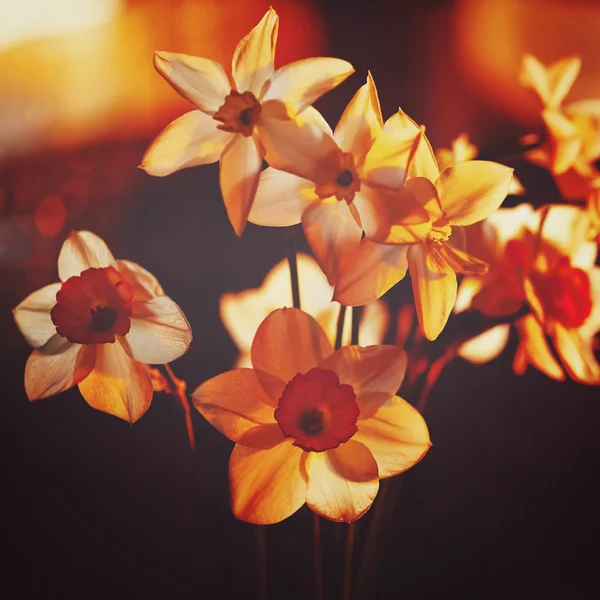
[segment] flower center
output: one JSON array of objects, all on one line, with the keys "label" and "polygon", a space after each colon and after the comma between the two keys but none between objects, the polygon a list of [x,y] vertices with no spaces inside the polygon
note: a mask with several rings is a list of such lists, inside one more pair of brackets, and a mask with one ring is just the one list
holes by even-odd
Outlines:
[{"label": "flower center", "polygon": [[361,185],[361,181],[355,166],[353,157],[351,153],[342,153],[339,170],[327,183],[320,183],[315,186],[315,192],[321,198],[325,199],[333,196],[339,201],[345,200],[349,205],[353,200],[356,192],[360,191]]},{"label": "flower center", "polygon": [[337,184],[341,187],[349,187],[353,181],[353,175],[350,170],[346,169],[341,173],[338,176],[336,180]]},{"label": "flower center", "polygon": [[347,442],[358,430],[356,423],[359,413],[353,388],[349,385],[340,383],[338,377],[333,371],[316,367],[305,374],[296,374],[284,389],[274,416],[285,436],[295,438],[294,444],[306,451],[320,452],[338,447],[342,443]]},{"label": "flower center", "polygon": [[253,131],[254,125],[257,123],[261,113],[261,104],[251,92],[246,92],[240,93],[235,90],[231,90],[231,92],[225,99],[224,103],[213,116],[214,119],[221,122],[223,124],[216,126],[220,129],[228,132],[239,133],[247,137],[251,136]]},{"label": "flower center", "polygon": [[51,318],[59,334],[74,343],[87,344],[114,343],[115,335],[124,336],[129,332],[133,293],[130,285],[117,270],[112,267],[105,268],[90,268],[64,282],[56,296],[56,304],[51,311]]}]

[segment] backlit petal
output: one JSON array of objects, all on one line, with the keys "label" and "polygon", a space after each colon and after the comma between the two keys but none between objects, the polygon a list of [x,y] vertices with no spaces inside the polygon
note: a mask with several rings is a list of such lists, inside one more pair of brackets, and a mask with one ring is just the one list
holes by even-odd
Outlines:
[{"label": "backlit petal", "polygon": [[140,168],[154,176],[165,176],[182,169],[199,165],[208,164],[218,161],[227,144],[231,141],[234,134],[217,129],[218,122],[198,109],[187,113],[178,118],[167,126],[152,143],[144,155]]},{"label": "backlit petal", "polygon": [[186,352],[192,340],[191,328],[179,306],[167,296],[160,296],[146,302],[133,302],[132,307],[132,315],[130,325],[130,330],[126,337],[134,358],[138,361],[147,364],[165,364],[174,361]]},{"label": "backlit petal", "polygon": [[552,172],[559,175],[565,173],[575,162],[581,150],[582,142],[573,123],[560,112],[549,110],[545,110],[542,114],[543,119],[551,139],[551,149],[549,158],[550,162],[548,166]]},{"label": "backlit petal", "polygon": [[58,259],[58,271],[61,281],[65,281],[71,277],[80,275],[82,271],[91,268],[102,268],[110,266],[117,267],[116,262],[112,254],[103,240],[92,232],[86,231],[72,231],[63,244]]},{"label": "backlit petal", "polygon": [[[361,313],[359,325],[359,337],[360,343],[364,346],[376,345],[382,343],[388,330],[390,319],[389,309],[384,301],[376,301],[365,306]],[[348,338],[348,342],[344,341],[344,345],[349,345],[350,341]],[[350,327],[346,333],[351,334]]]},{"label": "backlit petal", "polygon": [[230,457],[229,470],[232,510],[237,518],[254,524],[270,524],[280,522],[295,513],[305,502],[307,485],[303,467],[304,453],[300,448],[293,446],[291,440],[285,440],[275,447],[263,450],[236,445]]},{"label": "backlit petal", "polygon": [[57,394],[70,388],[77,384],[87,377],[94,367],[95,357],[95,346],[84,346],[70,342],[56,333],[45,345],[42,349],[33,351],[27,361],[25,368],[25,390],[30,401],[36,400]]},{"label": "backlit petal", "polygon": [[436,183],[441,205],[450,222],[455,225],[468,225],[478,222],[491,215],[502,203],[508,192],[512,178],[513,169],[500,164],[488,161],[467,161],[445,170]]},{"label": "backlit petal", "polygon": [[234,52],[232,60],[232,74],[239,92],[251,91],[258,98],[266,81],[274,74],[274,59],[278,30],[279,20],[276,12],[271,7],[259,22],[239,43]]},{"label": "backlit petal", "polygon": [[387,245],[379,244],[364,238],[361,243],[356,253],[347,260],[335,288],[334,300],[349,306],[360,306],[375,301],[405,276],[408,265],[406,260],[407,246]]},{"label": "backlit petal", "polygon": [[318,263],[327,277],[330,284],[334,285],[339,277],[341,262],[348,253],[354,252],[361,242],[362,231],[352,215],[347,203],[332,198],[322,201],[312,202],[305,210],[302,217],[302,223],[307,240]]},{"label": "backlit petal", "polygon": [[452,310],[456,299],[457,291],[456,274],[434,247],[418,244],[409,247],[407,256],[411,277],[416,310],[420,326],[426,338],[430,340],[435,340],[443,329]]},{"label": "backlit petal", "polygon": [[111,344],[96,345],[97,352],[96,363],[91,373],[78,385],[81,393],[90,406],[96,409],[113,415],[132,423],[138,420],[150,406],[153,390],[148,368],[145,364],[133,360],[122,346],[122,342],[118,341]]},{"label": "backlit petal", "polygon": [[353,66],[345,60],[325,57],[316,57],[299,60],[285,65],[277,70],[271,79],[269,87],[264,96],[264,100],[278,100],[285,103],[287,107],[291,110],[293,115],[300,113],[307,107],[311,105],[324,94],[340,84],[355,71]]},{"label": "backlit petal", "polygon": [[157,70],[176,91],[208,115],[213,115],[223,105],[225,98],[231,91],[231,85],[227,76],[221,65],[208,59],[181,54],[160,51],[155,53],[154,60],[154,65]]},{"label": "backlit petal", "polygon": [[192,394],[192,399],[195,407],[214,427],[233,441],[238,442],[246,432],[258,426],[271,424],[275,422],[273,414],[276,404],[265,392],[257,377],[255,371],[251,369],[235,369],[216,376],[201,384]]},{"label": "backlit petal", "polygon": [[468,253],[451,243],[452,237],[448,242],[442,243],[438,250],[439,254],[443,257],[446,262],[452,269],[456,273],[475,275],[481,275],[487,273],[489,267],[488,264],[468,254]]},{"label": "backlit petal", "polygon": [[253,204],[248,219],[252,223],[263,226],[280,227],[294,225],[300,223],[304,211],[316,197],[314,191],[315,187],[312,182],[292,174],[270,167],[261,172],[258,186]]},{"label": "backlit petal", "polygon": [[309,507],[319,515],[334,521],[351,522],[362,516],[370,507],[376,496],[379,486],[377,465],[370,451],[360,442],[351,440],[335,449],[320,453],[313,452],[307,457],[306,466],[308,481],[306,501]]},{"label": "backlit petal", "polygon": [[[274,311],[262,322],[255,335],[251,350],[253,367],[258,370],[274,376],[287,383],[298,373],[304,373],[317,366],[334,351],[325,333],[314,318],[298,309],[292,308],[283,308]],[[258,378],[262,380],[260,372]]]},{"label": "backlit petal", "polygon": [[229,219],[237,235],[241,236],[245,228],[255,195],[259,180],[263,158],[262,154],[253,138],[237,135],[222,155],[220,167],[220,180],[221,190]]},{"label": "backlit petal", "polygon": [[367,446],[377,462],[379,477],[384,478],[396,475],[407,470],[419,462],[431,446],[428,428],[423,418],[417,410],[400,397],[394,396],[365,419],[359,417],[357,434],[353,438]]},{"label": "backlit petal", "polygon": [[16,307],[13,311],[14,318],[17,325],[22,334],[30,345],[35,348],[43,346],[56,332],[56,327],[51,319],[50,312],[53,307],[56,303],[56,293],[60,290],[61,284],[56,283],[47,285],[31,294]]},{"label": "backlit petal", "polygon": [[564,366],[571,377],[576,381],[590,385],[595,385],[600,384],[600,365],[595,357],[592,342],[583,340],[578,330],[565,328],[560,323],[556,323],[553,332],[553,338],[557,351]]},{"label": "backlit petal", "polygon": [[117,260],[117,268],[132,288],[134,301],[144,302],[150,300],[155,297],[164,295],[164,290],[154,275],[136,263],[125,260]]},{"label": "backlit petal", "polygon": [[507,345],[509,339],[510,329],[510,325],[497,325],[466,342],[461,345],[458,351],[458,355],[464,359],[474,364],[484,364],[498,357]]}]

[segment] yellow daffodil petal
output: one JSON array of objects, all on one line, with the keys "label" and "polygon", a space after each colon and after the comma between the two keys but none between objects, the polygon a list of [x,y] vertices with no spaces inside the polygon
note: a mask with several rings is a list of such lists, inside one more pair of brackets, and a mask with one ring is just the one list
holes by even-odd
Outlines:
[{"label": "yellow daffodil petal", "polygon": [[103,240],[93,233],[88,231],[73,231],[63,244],[58,259],[58,273],[61,281],[65,281],[71,277],[80,275],[82,271],[91,268],[102,268],[110,266],[117,267],[116,262],[112,254]]},{"label": "yellow daffodil petal", "polygon": [[265,392],[254,370],[250,369],[235,369],[216,376],[201,384],[192,394],[193,403],[197,410],[219,431],[235,442],[239,442],[244,434],[258,426],[275,423],[273,414],[276,404]]},{"label": "yellow daffodil petal", "polygon": [[434,341],[442,331],[453,308],[457,293],[457,283],[455,273],[442,256],[438,253],[436,249],[422,244],[409,246],[407,256],[411,277],[416,310],[420,326],[426,338]]},{"label": "yellow daffodil petal", "polygon": [[558,108],[570,90],[579,73],[581,65],[581,59],[577,56],[569,57],[552,64],[547,68],[537,59],[531,55],[524,54],[520,78],[521,84],[535,90],[544,105],[551,108]]},{"label": "yellow daffodil petal", "polygon": [[582,141],[577,134],[575,127],[571,121],[561,113],[551,110],[544,110],[542,116],[552,142],[551,147],[549,169],[556,174],[563,174],[574,164],[581,150]]},{"label": "yellow daffodil petal", "polygon": [[263,156],[253,138],[237,135],[221,156],[220,171],[220,185],[225,205],[229,219],[237,235],[241,236],[245,228],[255,195],[262,167]]},{"label": "yellow daffodil petal", "polygon": [[280,522],[293,514],[305,503],[307,486],[304,470],[304,453],[300,448],[293,446],[291,440],[285,440],[274,447],[265,450],[247,447],[237,444],[230,457],[229,470],[232,510],[238,519],[256,524],[270,524]]},{"label": "yellow daffodil petal", "polygon": [[459,356],[473,364],[484,364],[498,357],[507,345],[509,339],[510,329],[510,325],[498,325],[482,333],[461,345],[458,351]]},{"label": "yellow daffodil petal", "polygon": [[150,175],[163,177],[182,169],[217,162],[234,134],[217,129],[218,121],[198,110],[194,110],[183,115],[168,125],[152,143],[144,155],[140,167]]},{"label": "yellow daffodil petal", "polygon": [[238,93],[248,91],[259,97],[264,85],[274,73],[274,60],[278,31],[279,19],[277,13],[270,7],[261,20],[239,43],[234,52],[232,60],[232,73]]},{"label": "yellow daffodil petal", "polygon": [[261,172],[258,186],[253,204],[248,219],[252,223],[263,226],[281,227],[294,225],[300,223],[304,211],[316,198],[314,191],[315,187],[312,182],[297,176],[274,168],[270,167]]},{"label": "yellow daffodil petal", "polygon": [[119,340],[114,343],[97,345],[95,366],[91,372],[79,385],[79,390],[89,405],[96,409],[113,415],[131,423],[136,422],[149,408],[152,398],[153,389],[147,365],[134,360],[125,349]]},{"label": "yellow daffodil petal", "polygon": [[299,119],[295,120],[283,117],[279,114],[277,105],[270,103],[266,103],[261,114],[261,119],[257,126],[258,134],[266,152],[266,159],[272,167],[294,174],[318,184],[331,182],[339,173],[342,162],[342,152],[332,137],[310,121]]},{"label": "yellow daffodil petal", "polygon": [[341,383],[351,385],[356,395],[358,405],[363,415],[361,397],[372,394],[380,394],[388,398],[396,394],[404,378],[407,365],[407,356],[403,349],[390,345],[376,345],[367,347],[355,346],[348,346],[342,347],[324,361],[320,366],[325,369],[330,369],[337,374]]},{"label": "yellow daffodil petal", "polygon": [[[367,346],[381,344],[387,332],[389,326],[390,318],[389,310],[386,303],[382,301],[377,301],[372,303],[365,305],[360,315],[359,328],[359,338],[360,342],[363,346]],[[349,326],[343,332],[348,335],[343,340],[344,345],[350,345],[351,327]]]},{"label": "yellow daffodil petal", "polygon": [[406,182],[405,188],[410,191],[429,216],[429,219],[434,222],[441,218],[443,213],[436,187],[430,180],[423,177],[414,177]]},{"label": "yellow daffodil petal", "polygon": [[125,260],[117,260],[117,268],[132,288],[134,302],[143,302],[148,301],[155,297],[164,295],[164,290],[154,275],[136,263]]},{"label": "yellow daffodil petal", "polygon": [[551,378],[560,381],[565,380],[565,375],[560,365],[554,356],[547,341],[542,327],[537,319],[532,315],[527,315],[515,323],[520,337],[520,341],[514,358],[513,365],[514,370],[517,375],[521,375],[525,373],[528,364],[531,364]]},{"label": "yellow daffodil petal", "polygon": [[431,443],[427,426],[423,418],[419,412],[399,396],[394,396],[366,418],[359,417],[358,424],[358,431],[353,438],[362,443],[369,449],[376,461],[380,478],[390,477],[406,471],[422,459],[430,447]]},{"label": "yellow daffodil petal", "polygon": [[354,202],[360,217],[365,234],[369,239],[382,244],[407,244],[420,242],[427,238],[431,228],[431,222],[427,211],[409,189],[403,187],[397,190],[381,187],[372,187],[368,185],[363,185],[355,197]]},{"label": "yellow daffodil petal", "polygon": [[579,331],[575,329],[570,329],[566,328],[559,323],[555,323],[552,337],[558,353],[563,364],[568,373],[574,380],[584,384],[593,385],[600,384],[600,365],[595,357],[592,343],[584,341]]},{"label": "yellow daffodil petal", "polygon": [[508,195],[525,195],[525,189],[520,180],[513,174],[513,177],[510,185]]},{"label": "yellow daffodil petal", "polygon": [[302,216],[302,223],[307,240],[318,263],[327,277],[330,285],[335,285],[340,273],[340,267],[343,257],[354,251],[361,242],[362,231],[352,215],[347,203],[343,201],[338,201],[333,198],[313,202],[307,207]]},{"label": "yellow daffodil petal", "polygon": [[293,308],[283,308],[274,311],[262,322],[257,331],[251,349],[251,355],[253,367],[258,370],[274,376],[287,383],[298,373],[305,373],[320,363],[333,352],[331,344],[325,333],[314,318],[300,310]]},{"label": "yellow daffodil petal", "polygon": [[208,59],[182,54],[160,51],[154,54],[154,65],[157,70],[176,91],[207,115],[213,115],[223,104],[232,87],[226,74],[221,65]]},{"label": "yellow daffodil petal", "polygon": [[346,262],[335,288],[334,300],[349,306],[360,306],[375,301],[405,276],[408,265],[406,260],[407,246],[391,245],[382,245],[364,238],[358,249]]},{"label": "yellow daffodil petal", "polygon": [[341,83],[354,72],[353,66],[345,60],[326,57],[317,57],[304,59],[289,63],[278,69],[271,78],[269,87],[264,95],[263,100],[278,100],[284,103],[292,112],[293,116],[297,115],[323,95]]},{"label": "yellow daffodil petal", "polygon": [[178,305],[167,296],[160,296],[145,302],[133,302],[129,333],[126,337],[134,359],[145,364],[164,364],[172,362],[183,355],[187,350],[192,340],[192,334],[190,325]]},{"label": "yellow daffodil petal", "polygon": [[54,395],[71,388],[87,377],[94,367],[96,353],[95,346],[85,346],[71,342],[56,333],[40,350],[33,351],[27,361],[25,368],[25,390],[30,401],[39,399]]},{"label": "yellow daffodil petal", "polygon": [[316,126],[324,132],[333,137],[333,132],[330,126],[320,112],[311,106],[307,106],[299,115],[296,116],[296,121],[301,124],[304,122],[307,122],[311,124]]},{"label": "yellow daffodil petal", "polygon": [[306,501],[309,507],[319,515],[331,520],[341,522],[351,522],[362,516],[370,507],[376,496],[379,486],[377,464],[373,456],[364,444],[351,440],[335,449],[320,453],[313,452],[307,457],[306,466],[308,481]]},{"label": "yellow daffodil petal", "polygon": [[508,192],[512,178],[513,169],[500,164],[488,161],[467,161],[445,170],[435,184],[442,208],[450,223],[454,225],[471,225],[491,215],[502,203]]},{"label": "yellow daffodil petal", "polygon": [[383,122],[379,100],[373,78],[369,72],[367,76],[367,81],[356,93],[346,108],[335,130],[334,137],[343,151],[352,153],[355,163],[359,169],[375,140],[383,132]]},{"label": "yellow daffodil petal", "polygon": [[451,244],[449,239],[448,243],[442,243],[438,250],[440,254],[455,273],[475,275],[481,275],[487,273],[489,268],[488,264],[470,255],[463,250]]},{"label": "yellow daffodil petal", "polygon": [[52,336],[56,335],[56,327],[52,321],[50,311],[56,303],[56,295],[62,284],[56,283],[47,285],[31,294],[16,307],[13,311],[15,321],[20,331],[30,345],[35,348],[39,348],[48,342]]}]

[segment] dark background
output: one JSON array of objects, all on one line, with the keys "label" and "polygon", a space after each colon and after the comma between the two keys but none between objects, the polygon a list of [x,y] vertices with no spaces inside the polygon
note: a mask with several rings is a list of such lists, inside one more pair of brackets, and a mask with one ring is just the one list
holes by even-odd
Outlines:
[{"label": "dark background", "polygon": [[[0,181],[8,196],[3,209],[0,321],[1,376],[0,441],[3,558],[0,585],[4,597],[69,598],[144,597],[255,598],[257,586],[256,528],[235,520],[228,506],[227,463],[232,444],[193,412],[197,451],[193,456],[187,442],[183,411],[172,397],[157,393],[147,414],[133,426],[89,408],[76,389],[30,405],[23,391],[23,368],[30,350],[13,323],[11,309],[30,292],[57,279],[55,261],[64,234],[40,247],[30,227],[30,210],[14,204],[17,189],[72,190],[74,180],[90,192],[87,210],[68,221],[69,228],[89,228],[104,237],[116,256],[137,261],[156,275],[168,294],[178,302],[193,326],[194,341],[189,352],[172,366],[191,388],[232,366],[237,352],[218,316],[220,294],[256,286],[286,251],[284,232],[249,226],[242,240],[233,235],[218,190],[218,167],[214,165],[181,172],[160,180],[135,169],[152,135],[138,142],[102,142],[70,151],[40,153],[0,165]],[[472,366],[457,358],[445,371],[431,395],[425,414],[434,445],[419,466],[393,482],[387,493],[392,502],[379,532],[376,559],[367,566],[367,583],[373,586],[360,597],[391,599],[598,597],[598,536],[599,532],[600,402],[598,390],[569,382],[555,383],[532,369],[519,379],[511,371],[514,341],[500,358],[485,366]],[[461,82],[459,65],[445,60],[453,13],[451,2],[416,2],[391,12],[382,8],[396,3],[320,1],[332,54],[352,61],[358,73],[316,105],[333,124],[370,67],[375,77],[386,118],[400,105],[417,121],[426,121],[435,146],[450,141],[436,135],[436,118],[429,103],[436,67],[455,80],[453,106],[470,94]],[[312,514],[304,508],[282,524],[266,527],[270,599],[313,598]],[[522,130],[471,97],[468,102],[484,128],[485,156],[500,156]],[[344,526],[322,522],[326,598],[340,598]],[[513,162],[526,187],[549,191],[551,183],[544,173]],[[373,510],[357,523],[355,565],[358,569]],[[394,315],[400,302],[410,301],[409,283],[404,281],[388,298]],[[433,22],[436,44],[430,53],[419,51],[431,38]],[[451,129],[452,115],[445,113],[445,130]],[[34,246],[36,259],[26,259]],[[10,227],[19,222],[19,235]]]}]

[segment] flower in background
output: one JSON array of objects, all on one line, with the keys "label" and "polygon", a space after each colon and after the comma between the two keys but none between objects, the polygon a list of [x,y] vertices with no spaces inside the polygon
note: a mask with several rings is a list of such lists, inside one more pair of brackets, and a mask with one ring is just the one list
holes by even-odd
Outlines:
[{"label": "flower in background", "polygon": [[563,102],[579,73],[582,60],[576,56],[563,59],[546,67],[531,55],[525,54],[523,59],[520,77],[522,85],[533,90],[538,96],[542,104],[542,118],[546,127],[547,139],[538,147],[526,153],[527,158],[533,162],[550,170],[563,196],[568,199],[582,199],[586,197],[593,182],[600,177],[600,173],[594,164],[600,157],[600,100],[588,100],[580,101],[563,106]]},{"label": "flower in background", "polygon": [[[460,163],[475,159],[479,153],[479,148],[470,141],[469,137],[466,133],[462,133],[454,139],[451,144],[451,148],[440,148],[434,152],[441,172],[447,168],[454,166]],[[522,195],[526,192],[519,180],[513,173],[513,177],[509,189],[508,195]]]},{"label": "flower in background", "polygon": [[267,134],[278,139],[285,145],[295,143],[289,136],[289,122],[322,95],[345,80],[355,70],[347,61],[323,57],[300,60],[274,70],[274,58],[278,29],[278,14],[271,8],[256,27],[239,43],[234,53],[230,79],[221,65],[208,59],[167,52],[156,52],[154,62],[156,69],[175,90],[198,107],[171,123],[153,142],[143,158],[141,168],[152,175],[165,176],[183,168],[220,161],[220,185],[229,218],[237,234],[242,235],[253,202],[264,156],[261,138]]},{"label": "flower in background", "polygon": [[238,519],[259,524],[276,523],[290,516],[306,503],[315,513],[335,521],[353,521],[366,513],[377,493],[380,480],[403,472],[418,462],[431,446],[426,424],[420,414],[396,394],[406,370],[406,354],[396,346],[344,347],[335,352],[325,332],[311,316],[297,309],[284,308],[272,312],[257,329],[251,351],[253,369],[235,369],[214,377],[198,387],[193,394],[194,405],[209,422],[236,443],[229,464],[232,509]]},{"label": "flower in background", "polygon": [[181,309],[166,295],[155,277],[136,263],[115,259],[102,239],[88,231],[72,232],[63,245],[58,260],[58,273],[62,282],[48,285],[30,295],[14,309],[15,320],[24,337],[34,349],[25,366],[25,388],[29,399],[34,400],[54,395],[77,385],[85,400],[93,407],[133,423],[143,415],[150,405],[153,389],[148,364],[166,364],[186,353],[192,339],[191,329]]},{"label": "flower in background", "polygon": [[[380,206],[373,213],[373,222],[356,252],[349,256],[335,289],[334,298],[343,304],[360,305],[374,301],[404,277],[409,268],[420,327],[426,337],[435,340],[445,325],[455,303],[457,288],[456,273],[484,273],[487,265],[467,254],[462,226],[473,224],[487,217],[499,207],[507,194],[512,178],[512,169],[500,164],[486,161],[466,161],[445,169],[441,174],[431,147],[422,130],[400,110],[387,122],[383,133],[376,141],[377,146],[389,149],[378,156],[373,177],[382,184],[401,189],[402,199],[389,195],[380,197]],[[427,211],[429,227],[415,235],[416,229],[408,229],[395,218],[405,197],[418,202]]]},{"label": "flower in background", "polygon": [[[401,196],[400,192],[382,185],[373,175],[377,173],[378,161],[382,155],[398,151],[378,144],[377,139],[383,131],[383,121],[374,80],[369,73],[366,83],[359,89],[346,108],[334,132],[316,110],[303,115],[305,122],[289,135],[295,144],[283,144],[271,136],[265,136],[264,141],[270,167],[261,174],[256,198],[248,219],[253,223],[265,226],[290,226],[301,222],[308,242],[316,259],[332,286],[337,282],[342,258],[356,249],[361,241],[363,229],[368,233],[376,224],[375,215],[382,203],[381,195],[397,198],[395,219],[409,228],[429,228],[428,215],[415,199]],[[405,148],[411,146],[408,139]]]},{"label": "flower in background", "polygon": [[[220,300],[220,312],[222,321],[240,351],[235,367],[251,367],[250,348],[260,323],[275,309],[293,306],[288,262],[284,259],[272,268],[266,276],[260,288],[245,290],[238,293],[225,293]],[[331,301],[333,290],[315,260],[307,255],[299,253],[297,257],[301,305],[304,311],[314,317],[326,333],[330,342],[334,345],[340,307],[339,303]],[[384,339],[389,323],[389,312],[385,302],[378,301],[366,306],[360,316],[359,337],[363,345],[371,345],[380,344]],[[350,345],[351,329],[351,313],[346,311],[342,340],[342,345]]]},{"label": "flower in background", "polygon": [[[515,373],[522,374],[530,363],[553,379],[565,379],[565,370],[576,381],[589,384],[600,384],[600,366],[594,356],[594,337],[600,329],[600,268],[595,266],[597,247],[594,242],[587,241],[590,222],[585,212],[577,207],[556,205],[534,211],[530,205],[524,204],[512,209],[501,209],[480,226],[468,232],[472,251],[491,265],[488,273],[482,278],[464,278],[460,288],[457,309],[475,308],[490,316],[506,316],[516,312],[526,303],[532,312],[516,322],[520,340],[514,362]],[[474,362],[485,362],[500,353],[508,340],[509,325],[500,325],[462,346],[459,355]],[[553,346],[560,361],[554,357]]]}]

